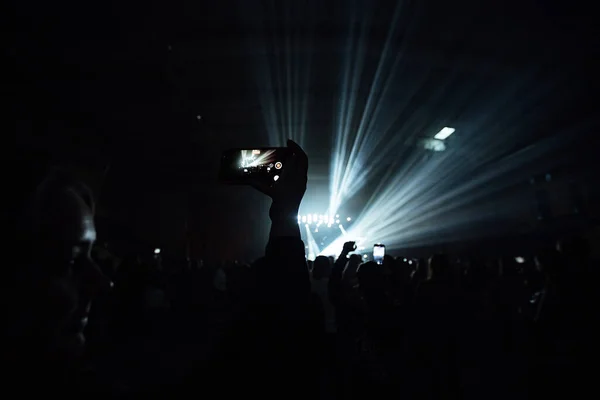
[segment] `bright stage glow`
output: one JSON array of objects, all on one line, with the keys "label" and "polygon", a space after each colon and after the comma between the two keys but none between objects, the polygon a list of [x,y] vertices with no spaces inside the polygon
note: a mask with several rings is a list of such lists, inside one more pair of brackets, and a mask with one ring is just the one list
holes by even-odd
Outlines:
[{"label": "bright stage glow", "polygon": [[154,254],[159,254],[161,253],[161,249],[159,248],[155,248],[154,250]]},{"label": "bright stage glow", "polygon": [[275,175],[273,178],[274,181],[277,181],[279,179],[279,175]]},{"label": "bright stage glow", "polygon": [[318,255],[333,256],[337,257],[342,251],[344,243],[348,241],[355,241],[357,246],[357,251],[364,249],[367,244],[366,240],[364,235],[359,234],[356,230],[351,230],[348,232],[343,231],[342,235],[338,236],[334,241],[323,249]]},{"label": "bright stage glow", "polygon": [[351,217],[348,217],[347,220],[349,222],[352,220]]},{"label": "bright stage glow", "polygon": [[320,214],[311,212],[304,215],[302,214],[299,215],[299,220],[310,225],[316,225],[316,227],[320,227],[324,225],[328,227],[331,227],[335,221],[334,221],[333,217],[326,214]]},{"label": "bright stage glow", "polygon": [[486,235],[486,230],[469,228],[501,219],[514,220],[516,204],[521,200],[510,194],[510,203],[498,195],[506,196],[507,191],[523,182],[523,168],[539,170],[546,169],[546,165],[540,165],[538,161],[548,158],[548,152],[560,153],[560,145],[565,142],[555,136],[545,139],[514,153],[499,157],[496,147],[502,144],[490,137],[493,142],[484,154],[476,153],[465,156],[461,149],[453,148],[445,152],[424,154],[416,150],[402,162],[402,167],[382,177],[380,185],[373,190],[361,213],[353,218],[348,236],[352,237],[356,231],[373,243],[380,241],[386,244],[389,249],[413,247],[437,243],[441,241],[468,240]]},{"label": "bright stage glow", "polygon": [[450,127],[443,127],[434,137],[434,139],[443,140],[447,139],[447,138],[455,132],[455,129]]},{"label": "bright stage glow", "polygon": [[363,256],[363,259],[367,259],[368,257],[367,253],[366,255],[365,253]]},{"label": "bright stage glow", "polygon": [[[332,142],[329,177],[329,203],[327,208],[316,208],[329,213],[326,225],[339,224],[343,205],[351,200],[361,200],[362,212],[353,212],[352,224],[348,226],[348,238],[340,236],[335,251],[322,251],[337,256],[344,240],[351,239],[357,233],[374,243],[376,238],[392,248],[405,248],[481,236],[482,230],[467,228],[470,224],[485,224],[494,218],[508,220],[516,215],[514,198],[500,199],[503,190],[517,187],[525,175],[532,176],[542,159],[548,160],[550,155],[558,155],[555,160],[546,162],[541,173],[547,173],[549,164],[558,163],[565,132],[554,130],[548,139],[532,141],[528,133],[537,129],[539,115],[548,115],[545,103],[557,103],[557,96],[551,96],[554,83],[537,84],[536,72],[525,69],[519,74],[494,69],[494,83],[489,85],[487,74],[470,74],[471,66],[455,64],[442,68],[453,73],[438,74],[435,63],[424,64],[425,68],[413,68],[415,64],[398,45],[406,33],[404,19],[408,17],[405,2],[398,2],[395,10],[389,9],[389,23],[384,40],[372,49],[370,36],[371,14],[362,19],[359,8],[347,7],[348,22],[353,21],[341,50],[339,64],[333,67],[339,79],[334,86],[340,90],[332,95],[336,102],[331,132]],[[282,146],[289,137],[301,144],[306,129],[311,62],[304,54],[297,54],[298,44],[292,40],[278,42],[275,37],[274,42],[258,40],[260,54],[276,54],[272,57],[258,57],[257,78],[262,111],[271,146]],[[444,143],[457,129],[445,125],[458,115],[466,121],[460,124],[461,134]],[[357,196],[368,183],[370,200],[365,201]],[[431,147],[427,152],[418,142],[425,135]],[[248,20],[258,26],[272,16]],[[464,86],[462,78],[465,73],[473,78]],[[581,134],[583,124],[567,134]],[[419,92],[428,100],[415,102]],[[444,115],[431,115],[433,109]],[[277,51],[267,51],[274,44]]]},{"label": "bright stage glow", "polygon": [[[305,235],[306,241],[308,245],[308,253],[313,255],[311,258],[314,259],[314,255],[319,253],[320,253],[320,249],[313,236],[310,228],[307,226],[305,230]],[[314,232],[318,232],[318,228],[317,230]]]}]

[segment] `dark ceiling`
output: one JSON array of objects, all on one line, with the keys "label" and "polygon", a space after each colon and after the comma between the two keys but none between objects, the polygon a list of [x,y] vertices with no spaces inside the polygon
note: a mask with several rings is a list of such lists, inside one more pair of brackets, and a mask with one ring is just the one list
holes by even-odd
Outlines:
[{"label": "dark ceiling", "polygon": [[[112,205],[115,214],[137,207],[155,210],[162,201],[148,201],[158,192],[194,192],[207,222],[216,211],[234,216],[236,204],[228,190],[216,193],[216,168],[219,151],[228,147],[269,143],[260,94],[268,90],[257,76],[260,60],[281,61],[279,49],[289,37],[293,40],[295,61],[311,60],[311,75],[305,100],[308,105],[308,133],[304,144],[319,172],[326,173],[334,123],[334,112],[340,89],[339,77],[354,10],[356,25],[368,20],[364,77],[374,73],[390,28],[397,1],[224,1],[149,1],[137,4],[120,2],[15,2],[6,22],[12,28],[6,54],[13,69],[8,77],[18,153],[52,161],[84,164],[101,176],[110,167],[105,184],[107,202],[143,193],[146,200],[128,200],[138,206],[120,207]],[[523,78],[530,81],[517,96],[523,97],[551,82],[553,87],[536,113],[542,115],[510,138],[526,144],[556,129],[569,129],[577,120],[584,121],[595,112],[595,104],[589,100],[598,83],[597,31],[591,14],[573,2],[556,5],[540,1],[403,1],[391,52],[403,52],[402,67],[407,81],[419,81],[423,84],[397,116],[398,127],[417,114],[433,121],[450,118],[457,124],[469,124],[491,106],[504,88]],[[358,87],[360,102],[369,94],[369,78]],[[441,86],[447,87],[443,98],[432,101]],[[464,141],[477,149],[477,136]],[[402,85],[390,88],[401,96],[405,89]],[[465,101],[466,92],[473,100]]]}]

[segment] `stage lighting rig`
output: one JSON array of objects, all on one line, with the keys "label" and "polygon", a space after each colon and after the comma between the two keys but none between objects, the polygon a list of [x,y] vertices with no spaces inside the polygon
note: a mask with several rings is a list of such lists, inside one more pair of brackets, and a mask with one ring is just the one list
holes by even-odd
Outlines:
[{"label": "stage lighting rig", "polygon": [[[326,227],[330,228],[335,224],[339,225],[341,223],[341,219],[339,218],[339,214],[337,214],[337,220],[333,215],[329,216],[326,214],[319,214],[311,213],[304,215],[297,215],[298,224],[302,223],[310,225],[316,224],[318,228],[322,225],[328,226]],[[346,221],[349,222],[353,220],[352,217],[345,217]]]}]

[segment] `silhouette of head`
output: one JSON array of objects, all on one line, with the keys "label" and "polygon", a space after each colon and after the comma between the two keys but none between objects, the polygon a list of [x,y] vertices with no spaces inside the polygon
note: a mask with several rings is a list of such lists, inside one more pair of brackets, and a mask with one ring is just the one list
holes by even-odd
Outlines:
[{"label": "silhouette of head", "polygon": [[448,258],[444,255],[440,254],[436,254],[431,256],[429,260],[429,279],[447,279],[450,275],[450,266]]},{"label": "silhouette of head", "polygon": [[561,255],[558,251],[554,249],[549,248],[541,251],[535,256],[535,265],[538,271],[551,278],[556,278],[562,274],[563,270]]},{"label": "silhouette of head", "polygon": [[94,203],[90,190],[64,171],[55,171],[38,186],[19,225],[21,252],[26,251],[15,271],[14,300],[18,303],[16,320],[10,321],[13,334],[20,336],[20,340],[29,341],[28,345],[41,351],[47,356],[65,359],[71,359],[80,355],[85,343],[84,331],[92,302],[96,296],[112,285],[91,258],[91,252],[96,236],[94,220]]},{"label": "silhouette of head", "polygon": [[383,261],[383,265],[390,269],[394,267],[395,261],[394,257],[391,256],[387,254],[384,257]]},{"label": "silhouette of head", "polygon": [[383,270],[381,266],[375,262],[371,261],[360,265],[357,271],[357,276],[361,290],[369,292],[378,290],[383,288]]},{"label": "silhouette of head", "polygon": [[557,242],[556,248],[565,259],[566,262],[570,262],[574,264],[574,267],[584,268],[584,265],[577,265],[580,263],[585,263],[588,259],[590,255],[590,246],[586,239],[580,236],[570,236],[572,237],[565,238]]},{"label": "silhouette of head", "polygon": [[330,274],[331,267],[329,258],[325,256],[318,256],[315,260],[313,265],[312,274],[313,279],[318,280],[325,278],[327,278]]},{"label": "silhouette of head", "polygon": [[362,259],[360,255],[356,254],[351,254],[349,258],[349,262],[356,265],[357,266],[361,263]]}]

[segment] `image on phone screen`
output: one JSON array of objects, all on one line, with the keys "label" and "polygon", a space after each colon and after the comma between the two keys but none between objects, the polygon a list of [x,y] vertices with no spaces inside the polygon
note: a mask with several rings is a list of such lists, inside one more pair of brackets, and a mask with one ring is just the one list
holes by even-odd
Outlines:
[{"label": "image on phone screen", "polygon": [[383,263],[383,259],[385,255],[385,245],[381,244],[375,244],[373,248],[373,258],[376,263],[381,264]]},{"label": "image on phone screen", "polygon": [[219,176],[221,181],[228,183],[239,184],[243,184],[252,179],[260,179],[275,182],[279,179],[285,167],[289,151],[287,148],[258,148],[254,149],[233,149],[225,151],[222,156]]}]

